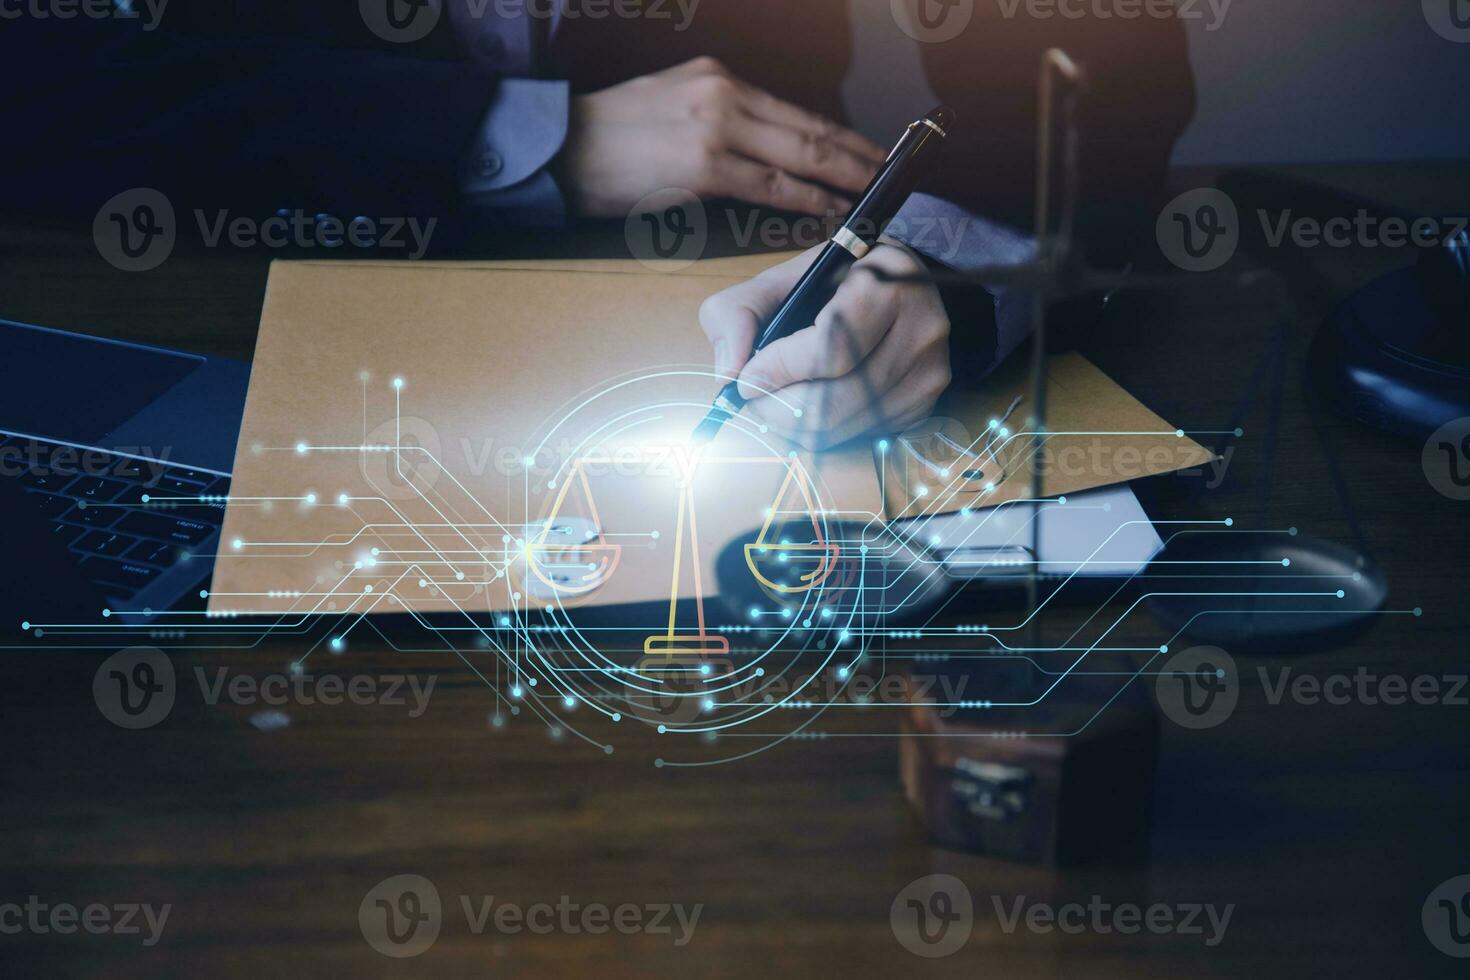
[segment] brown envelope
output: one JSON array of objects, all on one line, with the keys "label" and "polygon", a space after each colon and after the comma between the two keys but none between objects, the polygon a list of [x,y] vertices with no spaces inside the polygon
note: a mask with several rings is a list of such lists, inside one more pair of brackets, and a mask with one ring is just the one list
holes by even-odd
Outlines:
[{"label": "brown envelope", "polygon": [[1034,436],[1030,353],[1022,350],[989,376],[975,393],[949,394],[936,411],[937,417],[905,435],[891,438],[891,447],[882,454],[887,515],[894,519],[986,507],[1032,497],[1034,472],[1040,471],[1044,497],[1054,497],[1203,465],[1214,459],[1213,454],[1137,401],[1097,367],[1075,352],[1049,358],[1047,376],[1046,437],[1039,440]]},{"label": "brown envelope", "polygon": [[[551,600],[609,604],[714,594],[714,562],[725,544],[762,526],[773,507],[785,518],[802,509],[876,520],[881,500],[870,448],[861,447],[792,462],[785,447],[766,445],[732,425],[700,456],[688,494],[688,438],[718,389],[697,314],[706,296],[746,278],[748,271],[718,274],[719,262],[677,275],[655,273],[635,263],[402,265],[362,263],[275,263],[267,291],[221,549],[210,597],[211,609],[246,612],[501,609]],[[545,534],[552,519],[575,534],[597,526],[598,541]]]},{"label": "brown envelope", "polygon": [[[718,387],[696,313],[703,299],[785,256],[716,259],[665,273],[631,261],[436,263],[274,263],[270,276],[210,606],[211,612],[372,612],[494,610],[550,604],[610,604],[715,594],[714,562],[723,547],[777,514],[779,520],[876,519],[881,511],[905,515],[980,506],[1025,495],[1014,462],[989,493],[961,469],[917,503],[903,493],[920,478],[894,466],[905,445],[885,449],[882,482],[867,444],[795,459],[745,426],[731,425],[697,460],[684,442]],[[1104,460],[1124,449],[1141,457],[1134,466],[1057,466],[1046,491],[1066,493],[1199,464],[1210,455],[1173,430],[1079,356],[1054,358],[1050,387],[1051,431],[1133,433],[1125,436],[1053,436],[1053,449],[1104,439]],[[950,409],[975,437],[1023,384],[1020,365],[1002,369],[981,397]],[[994,453],[995,461],[1019,454],[1024,443],[1013,439]]]}]

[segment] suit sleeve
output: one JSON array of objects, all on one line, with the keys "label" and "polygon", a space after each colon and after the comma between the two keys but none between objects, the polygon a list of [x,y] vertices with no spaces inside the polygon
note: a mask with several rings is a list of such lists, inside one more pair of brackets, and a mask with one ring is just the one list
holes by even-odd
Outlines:
[{"label": "suit sleeve", "polygon": [[169,196],[176,208],[235,209],[259,214],[286,208],[343,215],[452,217],[461,210],[466,158],[473,154],[498,88],[499,74],[492,66],[273,35],[238,38],[146,31],[127,21],[7,21],[0,30],[0,75],[10,96],[3,111],[8,147],[0,159],[7,209],[89,214],[118,190],[152,186]]}]

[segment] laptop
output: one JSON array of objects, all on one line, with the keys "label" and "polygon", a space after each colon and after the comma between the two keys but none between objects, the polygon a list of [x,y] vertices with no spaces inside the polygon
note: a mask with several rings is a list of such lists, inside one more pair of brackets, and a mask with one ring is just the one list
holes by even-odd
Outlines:
[{"label": "laptop", "polygon": [[103,614],[128,624],[144,623],[189,597],[197,598],[212,571],[250,372],[244,363],[0,320],[0,502],[9,524],[0,553],[10,583],[0,601],[0,611],[12,619],[99,622]]}]

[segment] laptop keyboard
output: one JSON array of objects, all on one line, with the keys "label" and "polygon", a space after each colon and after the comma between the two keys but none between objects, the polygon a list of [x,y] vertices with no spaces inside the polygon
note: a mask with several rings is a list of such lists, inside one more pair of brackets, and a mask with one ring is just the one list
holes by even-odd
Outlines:
[{"label": "laptop keyboard", "polygon": [[[91,449],[80,450],[41,440],[0,436],[0,478],[18,481],[35,516],[49,522],[53,535],[75,555],[86,577],[110,600],[124,604],[153,583],[166,570],[191,557],[193,550],[213,537],[222,525],[229,479],[210,472],[148,460],[140,460]],[[202,502],[199,497],[222,498],[217,502]]]}]

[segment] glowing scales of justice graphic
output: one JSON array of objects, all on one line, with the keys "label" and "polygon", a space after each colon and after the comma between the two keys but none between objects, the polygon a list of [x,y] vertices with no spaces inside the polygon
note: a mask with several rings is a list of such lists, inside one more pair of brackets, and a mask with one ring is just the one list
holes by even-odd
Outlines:
[{"label": "glowing scales of justice graphic", "polygon": [[[666,630],[643,639],[644,656],[713,657],[730,653],[729,638],[709,631],[706,618],[704,570],[697,514],[697,470],[712,464],[731,467],[782,466],[784,473],[754,541],[744,545],[745,562],[752,575],[767,589],[791,596],[816,589],[830,576],[840,556],[840,545],[830,540],[822,521],[814,481],[799,456],[710,456],[699,450],[672,454],[678,465],[676,514]],[[527,563],[534,576],[556,596],[572,598],[589,595],[608,582],[620,567],[624,546],[605,540],[602,520],[586,469],[598,460],[583,456],[573,460],[537,536],[526,545]],[[775,581],[761,570],[761,562],[774,556],[778,561],[805,560],[814,566],[796,575],[794,584]],[[695,622],[680,624],[681,587],[689,575]],[[805,541],[789,541],[791,527],[801,527]]]}]

